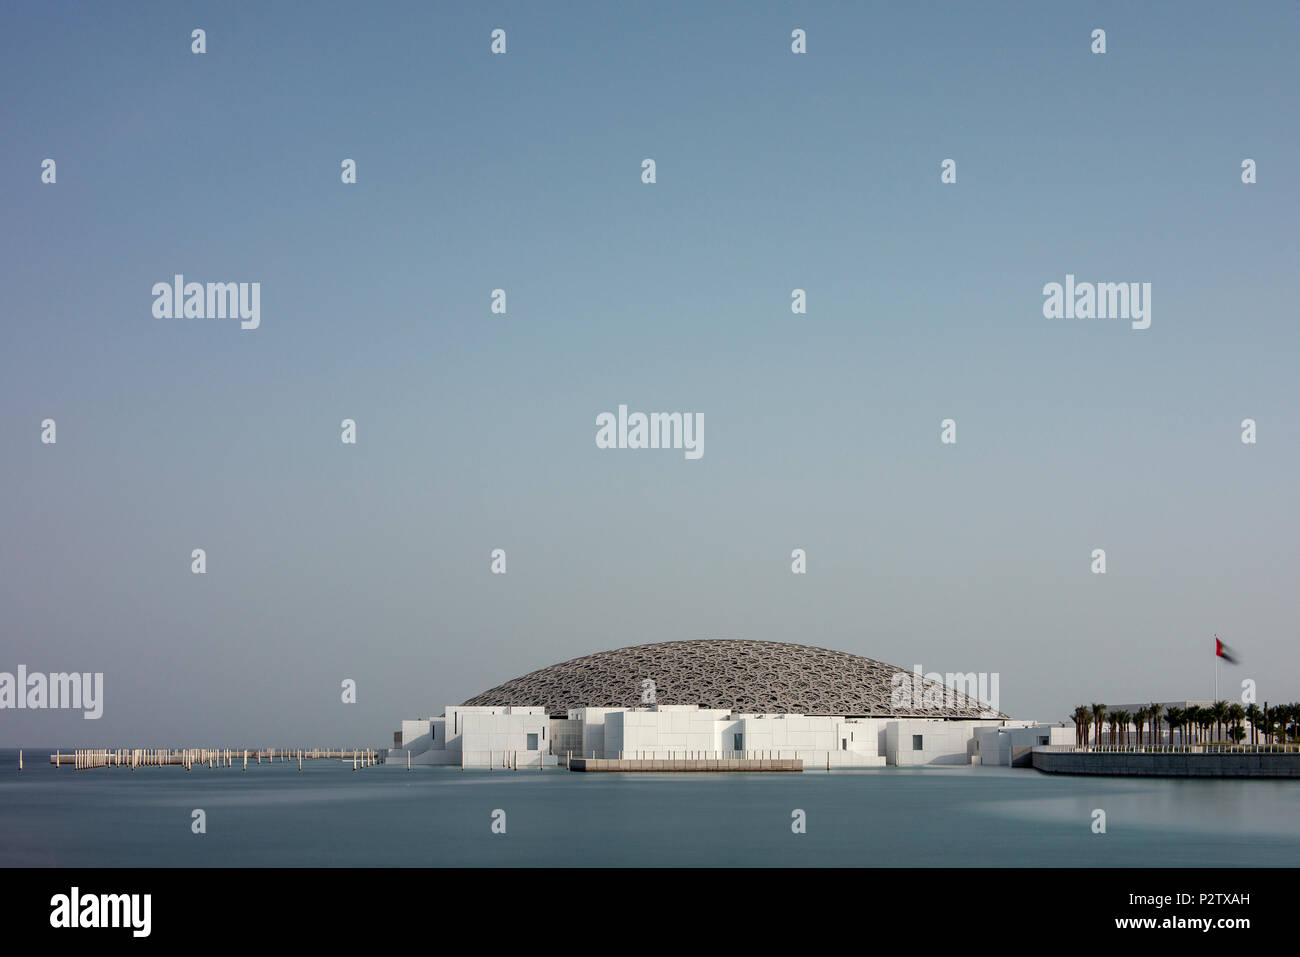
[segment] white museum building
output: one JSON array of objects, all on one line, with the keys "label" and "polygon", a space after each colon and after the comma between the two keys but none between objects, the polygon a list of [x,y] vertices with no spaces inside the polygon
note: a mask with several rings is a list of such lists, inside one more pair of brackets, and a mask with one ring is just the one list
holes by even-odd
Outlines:
[{"label": "white museum building", "polygon": [[1073,744],[1074,729],[1013,719],[947,687],[927,708],[919,698],[900,707],[897,674],[915,675],[870,659],[801,645],[731,640],[705,640],[644,645],[591,655],[525,675],[443,711],[440,716],[403,721],[386,760],[390,763],[485,768],[523,768],[566,764],[570,758],[798,758],[806,771],[901,766],[1027,763],[1028,749],[1041,744]]}]

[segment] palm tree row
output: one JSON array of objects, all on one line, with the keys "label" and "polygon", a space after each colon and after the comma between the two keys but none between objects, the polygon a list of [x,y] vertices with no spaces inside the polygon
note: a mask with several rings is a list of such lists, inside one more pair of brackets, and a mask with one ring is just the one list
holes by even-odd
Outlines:
[{"label": "palm tree row", "polygon": [[1131,712],[1123,710],[1110,711],[1104,703],[1077,706],[1072,715],[1076,731],[1076,746],[1102,746],[1103,726],[1109,726],[1109,743],[1120,746],[1155,747],[1162,742],[1167,727],[1170,745],[1185,746],[1196,744],[1229,742],[1240,745],[1249,734],[1249,743],[1272,745],[1300,741],[1300,704],[1296,703],[1261,707],[1253,703],[1245,707],[1236,702],[1218,701],[1208,706],[1166,707],[1153,703]]}]

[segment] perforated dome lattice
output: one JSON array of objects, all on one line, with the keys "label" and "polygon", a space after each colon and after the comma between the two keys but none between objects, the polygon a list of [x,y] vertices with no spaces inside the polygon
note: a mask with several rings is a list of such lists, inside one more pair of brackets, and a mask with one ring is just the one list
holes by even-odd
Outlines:
[{"label": "perforated dome lattice", "polygon": [[[576,707],[634,707],[642,704],[643,680],[653,680],[656,704],[689,705],[756,713],[973,718],[995,713],[966,696],[947,688],[944,707],[900,707],[891,701],[893,675],[907,671],[882,662],[842,652],[782,642],[718,639],[655,643],[606,651],[562,662],[506,682],[464,701],[465,706],[544,706],[551,715],[561,715]],[[925,688],[944,687],[931,682],[922,682]]]}]

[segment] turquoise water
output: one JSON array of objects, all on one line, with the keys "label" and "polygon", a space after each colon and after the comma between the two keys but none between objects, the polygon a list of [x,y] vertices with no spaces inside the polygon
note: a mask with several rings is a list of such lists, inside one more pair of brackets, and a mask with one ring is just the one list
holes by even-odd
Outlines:
[{"label": "turquoise water", "polygon": [[[909,866],[1294,866],[1300,863],[1300,781],[1236,780],[1217,781],[1062,777],[1002,768],[929,768],[793,774],[580,774],[563,771],[470,771],[382,766],[354,773],[349,762],[309,761],[301,775],[291,763],[216,770],[170,768],[73,770],[50,767],[46,752],[25,752],[26,769],[19,775],[14,750],[0,753],[0,866],[353,866],[520,865]],[[791,833],[791,812],[798,807],[807,813],[807,834]],[[1107,811],[1107,834],[1090,831],[1094,808]],[[191,833],[191,811],[206,811],[207,834]],[[495,809],[506,811],[506,834],[490,832]]]}]

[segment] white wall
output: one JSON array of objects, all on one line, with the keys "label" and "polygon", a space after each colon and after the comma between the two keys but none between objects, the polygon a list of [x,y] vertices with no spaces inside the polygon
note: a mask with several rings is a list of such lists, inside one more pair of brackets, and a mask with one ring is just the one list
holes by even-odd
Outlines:
[{"label": "white wall", "polygon": [[[659,706],[646,709],[589,708],[571,709],[569,718],[582,721],[584,755],[659,758],[734,754],[736,734],[740,734],[743,754],[802,758],[806,768],[939,765],[967,765],[976,755],[985,764],[1010,764],[1012,746],[1036,744],[1044,733],[1052,744],[1073,742],[1073,728],[1032,727],[1030,722],[1003,720],[874,719],[827,716],[734,714],[724,709],[700,709],[690,706]],[[550,720],[542,707],[480,707],[448,706],[444,718],[402,721],[402,748],[389,751],[389,761],[404,763],[409,752],[413,764],[430,764],[503,767],[515,762],[521,767],[563,761],[564,755],[550,756]],[[923,748],[914,750],[912,736],[920,734]],[[529,734],[536,735],[535,747],[529,749]]]},{"label": "white wall", "polygon": [[605,757],[609,749],[606,740],[606,723],[608,715],[621,713],[626,709],[597,707],[586,707],[569,710],[568,715],[571,719],[577,719],[583,721],[582,751],[577,755],[590,757],[593,753],[598,757]]},{"label": "white wall", "polygon": [[[906,766],[931,765],[969,765],[975,752],[974,735],[977,728],[1002,725],[1002,721],[986,720],[967,720],[903,719],[888,722],[886,726],[886,758],[889,765]],[[914,749],[913,738],[916,734],[921,736],[922,749]]]},{"label": "white wall", "polygon": [[975,729],[975,736],[977,744],[976,752],[980,764],[1010,766],[1013,746],[1036,746],[1042,744],[1074,744],[1074,727],[1020,725],[1002,728],[992,727]]},{"label": "white wall", "polygon": [[606,715],[606,747],[604,756],[617,758],[621,750],[623,757],[667,757],[671,754],[681,757],[686,752],[716,753],[724,749],[718,729],[727,712],[714,709],[692,709],[677,707],[670,709],[622,712]]},{"label": "white wall", "polygon": [[744,748],[750,754],[800,757],[807,768],[883,766],[886,762],[880,751],[881,722],[875,719],[793,715],[748,715],[742,719]]},{"label": "white wall", "polygon": [[[542,753],[548,749],[547,733],[549,722],[544,714],[491,714],[470,713],[462,715],[461,728],[461,749],[467,756],[473,752],[537,751]],[[535,735],[534,747],[529,748],[529,734]]]},{"label": "white wall", "polygon": [[401,750],[419,753],[429,749],[431,745],[431,720],[403,720],[401,724]]},{"label": "white wall", "polygon": [[[409,752],[412,765],[451,765],[471,767],[501,766],[515,763],[519,766],[538,766],[539,761],[554,762],[549,756],[549,720],[543,707],[478,707],[450,706],[445,709],[445,717],[420,721],[402,721],[403,748],[391,749],[388,758],[389,762],[404,763]],[[536,747],[528,748],[530,734],[536,735]]]},{"label": "white wall", "polygon": [[741,735],[740,753],[748,756],[767,755],[802,758],[807,767],[881,766],[886,762],[879,751],[880,724],[877,720],[801,715],[733,715],[722,709],[705,710],[677,707],[609,713],[604,715],[605,743],[604,757],[649,758],[683,757],[697,752],[700,756],[724,756],[736,753],[735,735]]}]

